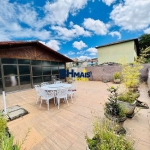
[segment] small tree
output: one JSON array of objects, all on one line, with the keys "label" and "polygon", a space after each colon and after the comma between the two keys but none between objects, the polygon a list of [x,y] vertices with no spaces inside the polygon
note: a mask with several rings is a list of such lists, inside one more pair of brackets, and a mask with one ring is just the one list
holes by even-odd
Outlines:
[{"label": "small tree", "polygon": [[117,103],[118,97],[118,91],[117,93],[118,89],[119,88],[116,88],[112,86],[113,87],[111,87],[108,89],[107,89],[110,93],[109,97],[108,98],[109,102],[105,104],[105,112],[106,114],[104,115],[108,115],[107,114],[112,116],[119,117],[124,117],[126,116],[126,112],[125,112],[126,110],[121,107],[120,104]]},{"label": "small tree", "polygon": [[133,64],[128,64],[125,58],[124,57],[121,61],[122,72],[122,76],[123,82],[125,86],[125,87],[129,89],[129,88],[138,87],[140,80],[140,70],[142,69],[142,65],[138,62],[133,62]]}]

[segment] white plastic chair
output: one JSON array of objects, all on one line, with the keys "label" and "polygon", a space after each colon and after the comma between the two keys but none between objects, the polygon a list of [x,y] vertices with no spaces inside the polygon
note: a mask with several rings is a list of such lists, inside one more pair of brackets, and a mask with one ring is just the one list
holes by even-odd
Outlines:
[{"label": "white plastic chair", "polygon": [[43,99],[44,101],[45,99],[47,106],[48,104],[48,111],[49,109],[49,100],[53,98],[54,98],[54,105],[55,103],[55,98],[54,91],[49,91],[41,89],[41,99],[40,108],[42,104]]},{"label": "white plastic chair", "polygon": [[68,89],[66,88],[58,88],[56,93],[56,97],[58,106],[58,110],[60,106],[60,99],[63,98],[64,98],[64,101],[67,102],[67,103],[69,107],[69,104],[67,98]]},{"label": "white plastic chair", "polygon": [[72,85],[68,90],[68,91],[67,95],[71,97],[72,102],[73,104],[73,97],[76,98],[75,96],[76,88],[74,84],[72,84]]},{"label": "white plastic chair", "polygon": [[49,84],[48,82],[43,82],[42,84],[41,82],[41,87],[46,85],[50,85]]},{"label": "white plastic chair", "polygon": [[40,85],[34,85],[37,95],[36,105],[38,103],[40,96],[41,98],[40,91],[41,93],[41,89]]},{"label": "white plastic chair", "polygon": [[61,84],[63,82],[61,81],[55,81],[54,84]]}]

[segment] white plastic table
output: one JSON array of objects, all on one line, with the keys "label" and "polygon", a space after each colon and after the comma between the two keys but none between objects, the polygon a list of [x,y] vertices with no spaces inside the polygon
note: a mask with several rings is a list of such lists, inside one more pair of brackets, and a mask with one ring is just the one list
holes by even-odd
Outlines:
[{"label": "white plastic table", "polygon": [[71,84],[63,83],[59,83],[61,84],[51,84],[40,87],[44,90],[51,90],[55,91],[59,88],[70,88],[71,86]]}]

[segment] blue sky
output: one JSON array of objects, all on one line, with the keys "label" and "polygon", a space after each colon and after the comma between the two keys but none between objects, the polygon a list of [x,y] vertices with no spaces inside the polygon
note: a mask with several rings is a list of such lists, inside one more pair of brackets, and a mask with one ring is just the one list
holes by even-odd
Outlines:
[{"label": "blue sky", "polygon": [[67,57],[74,58],[84,59],[89,58],[93,58],[97,57],[97,51],[94,46],[98,46],[121,40],[125,40],[133,38],[136,38],[145,33],[150,33],[150,0],[51,0],[47,1],[37,0],[0,0],[0,41],[19,40],[29,41],[30,40],[38,40],[44,44],[52,48],[62,54],[66,55]]}]

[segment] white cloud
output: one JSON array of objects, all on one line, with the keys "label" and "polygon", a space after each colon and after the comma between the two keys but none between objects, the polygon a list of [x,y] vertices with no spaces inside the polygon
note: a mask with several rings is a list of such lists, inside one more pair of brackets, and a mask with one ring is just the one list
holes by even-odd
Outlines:
[{"label": "white cloud", "polygon": [[76,52],[70,51],[69,51],[67,55],[74,55],[75,53]]},{"label": "white cloud", "polygon": [[90,53],[91,56],[96,55],[96,53]]},{"label": "white cloud", "polygon": [[77,50],[82,50],[80,49],[84,48],[88,46],[82,41],[78,41],[80,42],[76,41],[73,43],[73,47],[79,49]]},{"label": "white cloud", "polygon": [[86,52],[97,53],[97,49],[95,48],[90,48],[85,51],[88,51]]},{"label": "white cloud", "polygon": [[[1,41],[8,40],[21,39],[25,39],[25,38],[29,39],[46,40],[49,38],[50,38],[50,31],[43,29],[38,28],[41,27],[44,21],[38,20],[38,15],[36,11],[32,6],[33,5],[28,3],[26,4],[18,4],[17,2],[11,3],[7,0],[4,1],[1,1],[0,10],[0,39]],[[23,28],[22,24],[22,23],[27,26]]]},{"label": "white cloud", "polygon": [[111,11],[110,17],[114,22],[114,23],[122,28],[122,29],[131,31],[138,30],[142,30],[146,28],[150,25],[150,0],[123,0],[125,1],[119,4],[114,7],[112,13]]},{"label": "white cloud", "polygon": [[77,52],[77,55],[81,55],[85,54],[85,51],[81,51]]},{"label": "white cloud", "polygon": [[150,27],[146,29],[144,31],[145,34],[150,34]]},{"label": "white cloud", "polygon": [[66,40],[70,40],[76,37],[83,36],[87,37],[92,35],[91,34],[89,31],[84,30],[84,28],[79,26],[80,25],[72,25],[74,26],[70,29],[64,28],[66,27],[56,26],[52,26],[51,29],[55,31],[56,31],[57,34],[59,38]]},{"label": "white cloud", "polygon": [[51,23],[60,25],[64,24],[65,21],[67,21],[69,14],[76,15],[76,14],[79,10],[84,8],[87,3],[87,0],[56,0],[52,2],[47,2],[44,8],[45,10],[46,15],[47,13],[46,19]]},{"label": "white cloud", "polygon": [[102,0],[102,2],[103,2],[107,5],[109,6],[117,0]]},{"label": "white cloud", "polygon": [[117,36],[118,36],[118,39],[121,39],[121,35],[120,32],[116,31],[113,31],[108,34],[112,36],[112,37]]},{"label": "white cloud", "polygon": [[106,35],[108,31],[108,24],[106,24],[99,20],[95,20],[91,18],[86,18],[88,19],[84,19],[83,26],[87,29],[93,31],[95,34],[100,35]]},{"label": "white cloud", "polygon": [[60,49],[59,44],[60,46],[60,42],[56,40],[50,40],[50,41],[46,43],[46,45],[56,51],[58,51]]},{"label": "white cloud", "polygon": [[72,27],[73,27],[74,24],[71,20],[69,24],[71,28]]},{"label": "white cloud", "polygon": [[80,60],[84,60],[91,59],[91,57],[85,56],[81,56],[77,58]]}]

